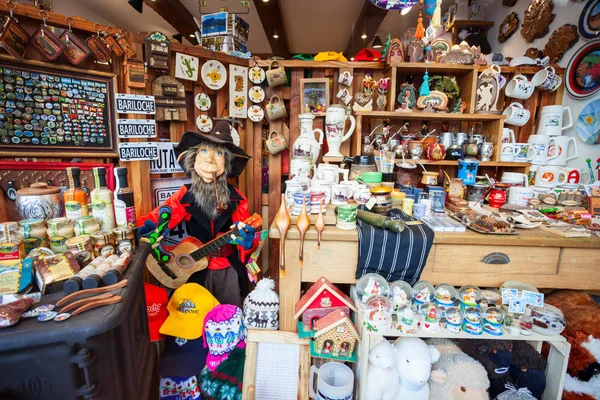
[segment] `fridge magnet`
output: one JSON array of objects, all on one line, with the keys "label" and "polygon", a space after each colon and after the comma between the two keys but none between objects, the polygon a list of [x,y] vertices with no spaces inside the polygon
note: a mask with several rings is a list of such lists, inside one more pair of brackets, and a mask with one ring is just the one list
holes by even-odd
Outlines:
[{"label": "fridge magnet", "polygon": [[499,29],[498,42],[503,43],[507,40],[516,32],[518,28],[519,22],[518,13],[513,12],[508,15],[500,25]]},{"label": "fridge magnet", "polygon": [[[63,54],[72,65],[77,65],[87,58],[91,54],[91,50],[73,33],[70,27],[71,23],[69,21],[69,28],[63,32],[59,38],[61,40],[65,47]],[[71,18],[66,18],[69,20]]]},{"label": "fridge magnet", "polygon": [[124,64],[126,85],[131,88],[145,88],[146,82],[145,70],[144,63],[136,59],[130,59],[126,58]]},{"label": "fridge magnet", "polygon": [[496,104],[499,94],[499,81],[498,77],[501,71],[499,66],[493,65],[481,73],[478,78],[476,96],[475,112],[482,112],[486,113],[490,112],[494,113],[497,112]]},{"label": "fridge magnet", "polygon": [[207,133],[211,131],[213,126],[213,122],[212,122],[211,118],[206,115],[201,115],[197,117],[196,121],[196,125],[198,129],[202,132]]},{"label": "fridge magnet", "polygon": [[584,98],[589,97],[597,93],[600,89],[600,74],[598,68],[600,57],[600,39],[586,43],[580,48],[576,52],[571,59],[567,67],[565,83],[569,94],[577,98]]},{"label": "fridge magnet", "polygon": [[249,96],[250,100],[254,103],[260,103],[264,100],[265,96],[265,93],[261,86],[253,86],[249,91]]},{"label": "fridge magnet", "polygon": [[600,144],[600,99],[596,99],[587,104],[581,112],[577,124],[576,128],[578,136],[584,143],[592,145]]},{"label": "fridge magnet", "polygon": [[553,22],[556,15],[553,12],[554,5],[552,1],[544,0],[532,0],[525,13],[525,18],[522,25],[521,34],[527,43],[531,43],[536,39],[546,36],[549,32],[549,25]]},{"label": "fridge magnet", "polygon": [[600,0],[589,0],[585,6],[580,16],[579,23],[579,31],[582,37],[588,39],[592,39],[600,36]]},{"label": "fridge magnet", "polygon": [[49,61],[53,61],[60,56],[65,48],[64,44],[47,26],[44,18],[37,31],[32,35],[31,42],[32,46]]},{"label": "fridge magnet", "polygon": [[265,79],[265,72],[262,68],[255,64],[249,71],[249,78],[252,83],[257,84],[257,85],[262,83]]},{"label": "fridge magnet", "polygon": [[186,54],[180,53],[176,53],[175,62],[175,77],[177,78],[194,81],[197,81],[198,77],[199,65],[199,58]]},{"label": "fridge magnet", "polygon": [[211,105],[211,100],[209,96],[205,93],[199,93],[195,98],[195,106],[201,111],[207,111],[210,109]]},{"label": "fridge magnet", "polygon": [[553,32],[545,46],[543,52],[544,55],[549,57],[549,62],[552,64],[558,63],[562,58],[565,52],[575,45],[579,38],[576,25],[571,24],[565,24]]},{"label": "fridge magnet", "polygon": [[11,17],[7,17],[5,22],[4,29],[0,37],[0,43],[5,50],[14,57],[20,60],[22,59],[31,39],[28,33],[18,24],[17,20]]},{"label": "fridge magnet", "polygon": [[248,90],[247,86],[248,76],[248,68],[236,65],[230,64],[229,69],[230,78],[229,83],[229,113],[232,118],[247,118],[248,96]]},{"label": "fridge magnet", "polygon": [[225,85],[227,77],[227,72],[223,64],[215,59],[205,62],[201,70],[201,74],[202,80],[207,87],[213,90],[219,90]]},{"label": "fridge magnet", "polygon": [[148,67],[168,71],[170,66],[170,41],[163,33],[156,31],[148,34],[145,39],[145,61]]},{"label": "fridge magnet", "polygon": [[260,122],[264,117],[264,110],[258,105],[252,105],[252,106],[248,108],[247,114],[249,119],[254,122]]},{"label": "fridge magnet", "polygon": [[90,37],[86,40],[86,44],[91,51],[98,62],[103,63],[107,63],[110,59],[112,54],[111,50],[106,42],[99,36],[99,31],[97,34]]}]

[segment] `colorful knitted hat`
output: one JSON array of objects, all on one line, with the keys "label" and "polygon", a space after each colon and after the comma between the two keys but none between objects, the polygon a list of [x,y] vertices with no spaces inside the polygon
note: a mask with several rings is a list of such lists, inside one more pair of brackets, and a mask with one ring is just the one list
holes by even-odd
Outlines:
[{"label": "colorful knitted hat", "polygon": [[207,356],[206,363],[207,368],[213,371],[225,360],[228,358],[230,352],[237,347],[242,348],[246,348],[246,340],[247,330],[243,323],[243,316],[242,311],[239,307],[228,304],[215,306],[205,317],[202,335],[204,339],[204,347],[208,346],[209,352]]},{"label": "colorful knitted hat", "polygon": [[200,375],[200,382],[202,399],[209,400],[242,400],[243,377],[244,373],[245,357],[245,349],[237,348],[231,352],[229,357],[218,366],[215,371],[211,371],[206,367]]},{"label": "colorful knitted hat", "polygon": [[275,282],[269,278],[263,278],[257,283],[256,287],[246,298],[243,305],[244,313],[244,323],[247,328],[272,329],[277,330],[279,326],[279,312],[280,304],[279,297],[274,290],[275,286]]}]

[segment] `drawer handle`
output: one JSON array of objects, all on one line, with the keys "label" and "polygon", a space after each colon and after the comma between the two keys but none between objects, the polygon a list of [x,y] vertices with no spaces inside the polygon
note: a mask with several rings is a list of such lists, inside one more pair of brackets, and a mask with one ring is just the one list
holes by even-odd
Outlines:
[{"label": "drawer handle", "polygon": [[498,252],[494,252],[485,256],[482,261],[486,264],[509,264],[510,260],[509,256],[504,253]]}]

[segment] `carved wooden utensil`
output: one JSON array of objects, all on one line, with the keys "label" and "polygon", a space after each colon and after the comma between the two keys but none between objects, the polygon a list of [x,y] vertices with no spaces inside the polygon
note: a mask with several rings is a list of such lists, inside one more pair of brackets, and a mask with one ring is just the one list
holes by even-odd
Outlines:
[{"label": "carved wooden utensil", "polygon": [[321,199],[318,215],[314,225],[317,232],[317,249],[320,249],[322,233],[323,229],[324,231],[325,224],[324,217],[322,212],[323,206],[323,202]]},{"label": "carved wooden utensil", "polygon": [[300,214],[296,222],[296,226],[299,232],[300,236],[299,262],[299,266],[302,267],[303,265],[303,251],[304,237],[306,232],[310,226],[310,220],[307,213],[306,208],[306,204],[303,196],[302,202],[303,201],[302,209]]},{"label": "carved wooden utensil", "polygon": [[282,194],[281,204],[278,212],[274,220],[275,224],[279,231],[280,235],[280,260],[279,264],[280,270],[280,275],[285,277],[285,237],[291,225],[291,220],[288,212],[285,198],[285,194]]}]

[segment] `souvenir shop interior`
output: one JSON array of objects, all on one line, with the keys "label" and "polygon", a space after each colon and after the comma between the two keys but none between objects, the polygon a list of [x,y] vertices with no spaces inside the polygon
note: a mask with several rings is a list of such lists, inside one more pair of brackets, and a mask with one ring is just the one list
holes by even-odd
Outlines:
[{"label": "souvenir shop interior", "polygon": [[0,0],[0,399],[319,400],[600,400],[600,0]]}]

